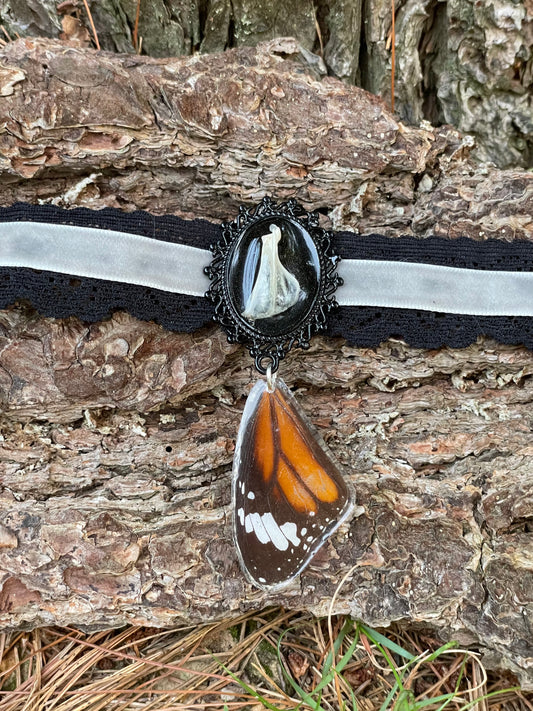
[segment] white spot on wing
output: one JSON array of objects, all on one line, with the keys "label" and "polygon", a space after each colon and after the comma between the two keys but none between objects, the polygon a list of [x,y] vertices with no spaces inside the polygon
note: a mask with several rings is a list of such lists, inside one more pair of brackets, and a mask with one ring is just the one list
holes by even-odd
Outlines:
[{"label": "white spot on wing", "polygon": [[[292,522],[286,522],[280,526],[276,521],[270,512],[260,515],[257,511],[246,515],[243,508],[239,508],[237,512],[241,525],[244,525],[246,533],[254,532],[258,540],[264,544],[271,542],[277,550],[282,551],[288,550],[290,541],[293,547],[291,547],[291,553],[294,553],[294,548],[301,544],[301,540],[298,536],[296,523]],[[314,540],[314,536],[308,536],[307,541]],[[307,532],[307,529],[303,528],[302,533]],[[304,551],[309,547],[306,545]]]},{"label": "white spot on wing", "polygon": [[279,527],[285,535],[293,545],[298,546],[300,542],[300,538],[298,538],[297,533],[297,525],[293,522],[286,522]]},{"label": "white spot on wing", "polygon": [[255,493],[251,491],[249,491],[247,495],[247,498],[251,500],[254,500],[255,498]]},{"label": "white spot on wing", "polygon": [[253,529],[258,539],[262,543],[266,543],[270,542],[270,538],[267,532],[263,523],[260,515],[256,512],[248,515],[248,516],[252,522]]},{"label": "white spot on wing", "polygon": [[263,514],[262,519],[265,528],[272,542],[277,549],[282,551],[287,550],[289,544],[287,539],[270,512]]}]

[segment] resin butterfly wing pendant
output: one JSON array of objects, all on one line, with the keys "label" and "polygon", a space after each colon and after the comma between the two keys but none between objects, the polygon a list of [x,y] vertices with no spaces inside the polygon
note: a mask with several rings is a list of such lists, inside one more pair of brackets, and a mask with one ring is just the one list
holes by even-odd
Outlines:
[{"label": "resin butterfly wing pendant", "polygon": [[234,536],[240,562],[250,581],[260,588],[271,590],[283,587],[303,570],[317,551],[353,510],[354,498],[352,488],[344,479],[335,463],[317,439],[286,385],[279,378],[274,388],[270,390],[265,380],[258,381],[248,397],[238,435],[234,460],[233,475]]},{"label": "resin butterfly wing pendant", "polygon": [[[303,570],[316,552],[353,509],[353,492],[299,410],[289,390],[281,381],[272,387],[260,380],[252,390],[245,407],[236,445],[233,472],[234,536],[241,566],[252,583],[261,588],[271,590],[284,586]],[[266,196],[256,207],[241,207],[234,221],[222,224],[221,239],[212,246],[213,261],[205,270],[212,283],[205,296],[213,303],[215,318],[227,332],[229,341],[246,344],[255,362],[256,369],[270,381],[281,360],[292,347],[308,348],[312,334],[325,328],[328,313],[337,306],[335,291],[343,283],[336,270],[339,259],[332,247],[332,234],[320,227],[319,213],[310,213],[294,200],[278,204]]]}]

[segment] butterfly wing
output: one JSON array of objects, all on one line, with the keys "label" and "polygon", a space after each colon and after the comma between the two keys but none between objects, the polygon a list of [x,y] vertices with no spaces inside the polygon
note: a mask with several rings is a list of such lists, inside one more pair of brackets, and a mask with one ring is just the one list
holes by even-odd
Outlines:
[{"label": "butterfly wing", "polygon": [[237,439],[233,473],[234,536],[241,564],[250,581],[262,589],[276,589],[289,583],[309,562],[319,548],[349,514],[353,507],[353,492],[336,465],[317,440],[304,417],[296,407],[293,396],[283,382],[279,379],[272,393],[263,380],[254,386],[246,404]]}]

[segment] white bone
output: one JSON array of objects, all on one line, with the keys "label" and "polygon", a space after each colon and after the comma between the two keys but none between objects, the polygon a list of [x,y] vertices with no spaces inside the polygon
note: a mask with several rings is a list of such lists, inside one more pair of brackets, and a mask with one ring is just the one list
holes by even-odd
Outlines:
[{"label": "white bone", "polygon": [[281,263],[278,252],[278,244],[281,238],[281,231],[278,226],[271,224],[269,233],[262,236],[261,252],[259,269],[251,292],[246,302],[243,316],[251,321],[262,318],[267,318],[284,312],[294,305],[300,297],[301,289],[299,282]]}]

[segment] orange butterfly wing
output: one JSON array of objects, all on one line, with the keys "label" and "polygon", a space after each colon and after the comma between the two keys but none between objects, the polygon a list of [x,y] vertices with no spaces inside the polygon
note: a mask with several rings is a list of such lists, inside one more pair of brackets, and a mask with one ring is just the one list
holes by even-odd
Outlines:
[{"label": "orange butterfly wing", "polygon": [[274,392],[269,392],[263,380],[258,382],[249,397],[238,434],[233,473],[234,533],[240,561],[250,580],[258,586],[267,589],[275,589],[288,583],[306,566],[318,549],[348,515],[353,507],[353,493],[330,456],[318,442],[309,425],[294,403],[294,398],[286,386],[279,380]]},{"label": "orange butterfly wing", "polygon": [[[297,413],[292,411],[280,392],[277,390],[270,396],[272,400],[277,422],[279,443],[282,460],[290,467],[298,478],[300,487],[305,487],[315,500],[332,503],[339,497],[339,490],[333,479],[319,462],[314,454],[312,445],[309,440],[311,434],[303,431],[301,419],[297,417]],[[277,478],[285,495],[293,507],[299,511],[296,500],[291,500],[295,489],[289,486],[284,488],[279,478]],[[317,510],[315,506],[310,510]]]}]

